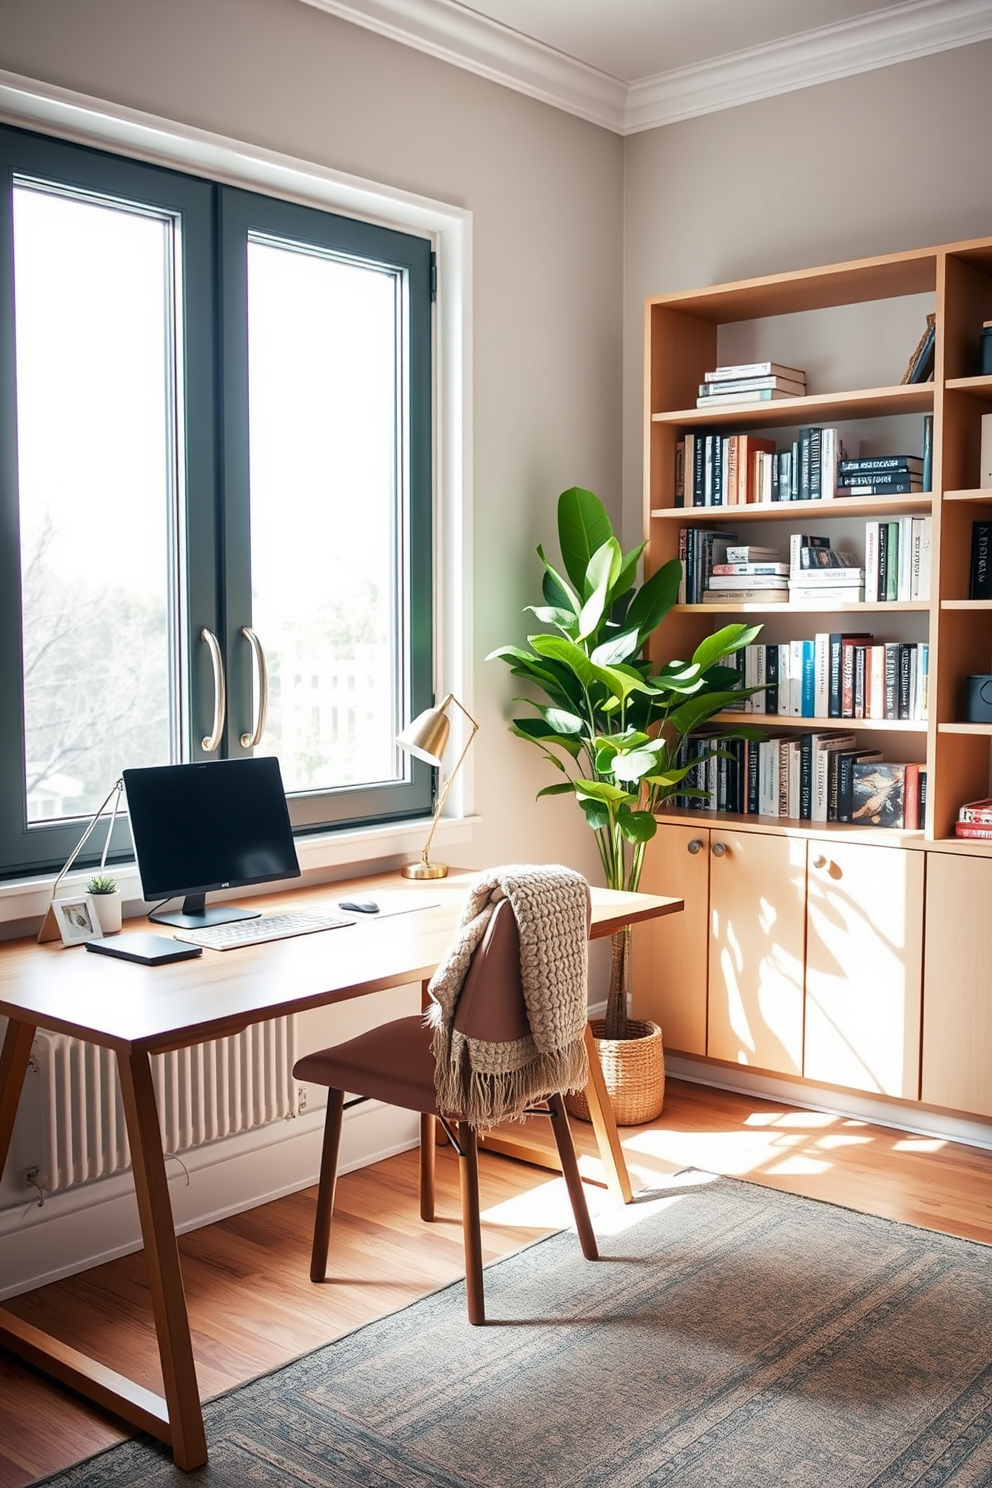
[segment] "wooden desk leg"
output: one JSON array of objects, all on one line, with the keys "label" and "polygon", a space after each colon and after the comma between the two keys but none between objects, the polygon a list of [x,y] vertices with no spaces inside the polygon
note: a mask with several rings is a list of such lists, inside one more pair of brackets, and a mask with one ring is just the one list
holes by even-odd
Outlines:
[{"label": "wooden desk leg", "polygon": [[152,1303],[170,1425],[174,1461],[179,1468],[189,1471],[206,1463],[208,1456],[172,1211],[166,1176],[161,1135],[148,1053],[118,1053],[118,1064],[144,1248],[147,1260]]},{"label": "wooden desk leg", "polygon": [[632,1203],[633,1193],[628,1171],[592,1030],[587,1022],[584,1036],[589,1066],[589,1079],[584,1092],[607,1179],[607,1186],[614,1197],[625,1204]]},{"label": "wooden desk leg", "polygon": [[28,1065],[36,1026],[13,1019],[9,1019],[0,1059],[0,1175],[6,1165],[15,1120]]}]

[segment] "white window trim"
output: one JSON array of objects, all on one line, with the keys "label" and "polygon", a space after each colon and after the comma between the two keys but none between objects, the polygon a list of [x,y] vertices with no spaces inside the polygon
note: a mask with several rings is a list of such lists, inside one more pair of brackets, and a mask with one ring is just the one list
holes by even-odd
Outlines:
[{"label": "white window trim", "polygon": [[[0,120],[156,164],[391,227],[419,232],[432,238],[438,266],[438,290],[435,319],[434,544],[434,672],[436,696],[452,691],[473,712],[471,545],[472,216],[469,211],[253,145],[0,70]],[[422,820],[304,837],[297,842],[302,869],[315,872],[418,854],[427,828]],[[451,791],[437,837],[452,843],[470,839],[474,807],[473,751],[469,752]],[[44,913],[50,891],[51,877],[0,883],[0,923]],[[116,873],[125,898],[141,898],[137,870],[128,868]]]}]

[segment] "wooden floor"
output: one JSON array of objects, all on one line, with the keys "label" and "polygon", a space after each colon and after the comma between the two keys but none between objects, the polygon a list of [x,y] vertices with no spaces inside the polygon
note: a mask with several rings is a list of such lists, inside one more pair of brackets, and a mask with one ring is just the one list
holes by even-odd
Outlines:
[{"label": "wooden floor", "polygon": [[[205,1399],[217,1395],[417,1298],[463,1274],[455,1159],[438,1152],[438,1222],[427,1227],[418,1220],[415,1153],[345,1176],[339,1184],[332,1248],[333,1280],[316,1287],[307,1278],[315,1190],[307,1190],[187,1235],[180,1243],[200,1388]],[[895,1219],[992,1243],[992,1153],[669,1080],[663,1116],[649,1127],[621,1130],[635,1188],[688,1165],[738,1176]],[[109,1263],[10,1302],[11,1309],[159,1390],[160,1377],[140,1254]],[[0,1352],[0,1488],[18,1488],[81,1459],[129,1434],[111,1419]],[[484,1153],[481,1165],[487,1261],[566,1224],[569,1215],[560,1180],[538,1168]],[[586,1173],[597,1171],[589,1127],[573,1122]],[[589,1186],[590,1207],[605,1209],[612,1203],[603,1188]]]}]

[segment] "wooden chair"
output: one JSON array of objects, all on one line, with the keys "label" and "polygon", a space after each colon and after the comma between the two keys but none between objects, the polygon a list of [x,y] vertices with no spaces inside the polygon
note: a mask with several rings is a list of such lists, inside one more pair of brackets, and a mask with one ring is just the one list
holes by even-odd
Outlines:
[{"label": "wooden chair", "polygon": [[[295,1063],[294,1074],[300,1081],[326,1085],[329,1089],[310,1270],[311,1281],[325,1280],[344,1108],[371,1099],[421,1113],[420,1172],[420,1213],[425,1222],[434,1219],[435,1124],[439,1120],[459,1159],[468,1313],[470,1324],[483,1324],[485,1319],[476,1129],[456,1117],[449,1119],[438,1111],[430,1030],[417,1015],[388,1022],[341,1044],[306,1055]],[[515,1041],[529,1032],[519,968],[519,938],[513,910],[505,899],[499,903],[470,964],[455,1011],[454,1026],[465,1035],[494,1042]],[[599,1257],[560,1091],[550,1091],[534,1112],[550,1116],[583,1255],[591,1261]],[[345,1091],[356,1097],[346,1103]]]}]

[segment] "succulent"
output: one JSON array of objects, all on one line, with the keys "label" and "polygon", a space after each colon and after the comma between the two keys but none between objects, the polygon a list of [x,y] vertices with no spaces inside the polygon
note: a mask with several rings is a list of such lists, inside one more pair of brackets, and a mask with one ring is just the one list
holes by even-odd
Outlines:
[{"label": "succulent", "polygon": [[117,889],[116,881],[112,875],[100,873],[91,877],[86,887],[86,892],[95,895],[105,895],[115,893]]}]

